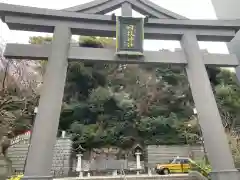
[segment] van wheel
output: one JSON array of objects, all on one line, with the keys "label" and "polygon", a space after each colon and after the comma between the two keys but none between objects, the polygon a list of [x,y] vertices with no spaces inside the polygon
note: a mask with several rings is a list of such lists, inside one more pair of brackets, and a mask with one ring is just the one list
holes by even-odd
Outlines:
[{"label": "van wheel", "polygon": [[162,170],[163,174],[163,175],[167,175],[171,173],[170,172],[169,169],[166,168]]}]

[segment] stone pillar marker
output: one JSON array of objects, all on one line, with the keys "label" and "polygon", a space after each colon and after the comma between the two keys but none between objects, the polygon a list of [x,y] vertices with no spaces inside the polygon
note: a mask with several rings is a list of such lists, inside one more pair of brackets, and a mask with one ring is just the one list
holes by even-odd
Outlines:
[{"label": "stone pillar marker", "polygon": [[79,172],[79,177],[83,177],[82,164],[82,157],[83,155],[82,154],[78,154],[77,157],[77,166],[76,171]]},{"label": "stone pillar marker", "polygon": [[54,146],[56,142],[56,138],[58,127],[63,95],[68,64],[68,60],[67,59],[71,36],[71,30],[65,25],[59,25],[55,27],[53,38],[53,41],[51,47],[52,49],[48,59],[48,62],[46,72],[44,76],[43,88],[42,89],[38,108],[38,112],[36,116],[27,159],[26,163],[24,177],[21,179],[33,180],[38,179],[45,180],[52,179],[51,174],[51,169],[53,156],[53,152]]},{"label": "stone pillar marker", "polygon": [[152,176],[152,169],[150,168],[148,168],[148,175],[151,176]]},{"label": "stone pillar marker", "polygon": [[188,63],[186,70],[190,86],[198,115],[199,121],[205,142],[205,146],[208,153],[210,162],[213,169],[213,174],[212,180],[224,180],[229,179],[234,180],[238,180],[238,176],[236,174],[237,170],[235,168],[234,163],[228,142],[217,106],[205,66],[203,62],[203,58],[198,44],[197,38],[195,33],[190,32],[183,35],[181,42],[182,47],[185,53]]},{"label": "stone pillar marker", "polygon": [[118,175],[118,171],[116,170],[115,169],[112,173],[112,176],[117,176]]},{"label": "stone pillar marker", "polygon": [[137,174],[138,176],[140,172],[139,172],[142,167],[141,168],[141,164],[140,157],[142,153],[137,151],[135,154],[136,156],[136,164]]}]

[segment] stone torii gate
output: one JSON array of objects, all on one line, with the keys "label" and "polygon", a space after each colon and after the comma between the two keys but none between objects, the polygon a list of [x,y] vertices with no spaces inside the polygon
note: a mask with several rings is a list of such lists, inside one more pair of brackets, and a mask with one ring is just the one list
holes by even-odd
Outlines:
[{"label": "stone torii gate", "polygon": [[[205,66],[217,66],[234,67],[238,66],[239,62],[234,54],[227,55],[217,54],[204,54],[200,52],[198,41],[220,41],[229,42],[234,38],[235,34],[240,28],[240,22],[233,20],[226,21],[216,20],[190,20],[160,7],[147,0],[97,0],[92,2],[63,10],[54,10],[20,6],[0,3],[0,15],[2,19],[8,26],[12,30],[32,31],[53,33],[53,40],[51,45],[37,45],[7,44],[5,52],[7,58],[23,59],[21,58],[48,60],[41,96],[39,103],[39,110],[35,122],[23,180],[24,179],[31,180],[41,179],[42,180],[51,179],[51,169],[53,153],[53,148],[55,143],[59,120],[66,76],[68,60],[75,61],[92,61],[101,63],[106,62],[120,63],[149,64],[160,65],[166,63],[183,65],[186,70],[194,101],[198,112],[198,116],[210,162],[213,168],[212,180],[238,180],[237,171],[234,166],[232,155],[227,140],[214,96],[211,87]],[[114,50],[110,49],[106,49],[75,47],[70,46],[71,35],[103,36],[108,37],[116,37],[116,19],[104,14],[110,12],[118,7],[122,7],[122,17],[131,17],[133,9],[149,17],[144,29],[144,35],[146,39],[167,40],[179,40],[182,46],[183,52],[167,52],[163,51],[153,52],[144,51],[142,56],[118,56]]]}]

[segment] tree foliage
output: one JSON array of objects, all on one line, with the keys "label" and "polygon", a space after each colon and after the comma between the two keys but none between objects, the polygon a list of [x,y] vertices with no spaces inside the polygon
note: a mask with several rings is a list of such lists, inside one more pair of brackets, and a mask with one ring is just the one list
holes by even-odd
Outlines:
[{"label": "tree foliage", "polygon": [[[60,129],[65,129],[71,133],[76,144],[80,144],[85,148],[90,148],[108,146],[117,146],[123,148],[131,148],[134,144],[139,143],[146,145],[176,144],[197,143],[202,135],[198,123],[193,123],[193,112],[194,104],[185,71],[182,67],[169,65],[156,67],[137,65],[94,63],[70,62],[68,71],[64,97],[64,107],[61,114]],[[237,97],[225,99],[227,94],[221,94],[218,90],[223,84],[232,90],[237,87],[236,80],[233,80],[234,74],[228,71],[217,68],[206,68],[216,96],[221,114],[230,113],[234,117],[231,121],[238,121],[237,114],[238,116],[237,108],[238,102],[234,103]],[[113,48],[114,40],[107,38],[84,37],[80,39],[79,44],[84,47],[101,48],[105,47],[109,44],[108,48]]]},{"label": "tree foliage", "polygon": [[2,153],[6,156],[6,152],[10,145],[10,139],[30,129],[33,123],[34,113],[34,109],[37,105],[38,100],[37,89],[37,81],[36,76],[29,71],[27,69],[31,63],[25,61],[25,60],[20,61],[9,59],[5,59],[2,55],[0,60],[3,66],[0,70],[0,80],[1,84],[0,91],[0,148],[0,154]]},{"label": "tree foliage", "polygon": [[[66,130],[72,134],[73,139],[76,144],[88,149],[106,146],[117,146],[123,148],[131,148],[134,144],[139,143],[144,145],[155,144],[182,144],[186,143],[186,138],[180,131],[179,126],[185,122],[192,114],[192,100],[184,70],[182,68],[169,66],[165,67],[149,67],[137,65],[114,64],[71,62],[69,64],[65,89],[64,98],[64,103],[60,121],[60,129]],[[100,48],[106,47],[111,49],[114,43],[114,39],[105,38],[85,37],[80,39],[79,45],[83,47]]]},{"label": "tree foliage", "polygon": [[[194,104],[185,71],[183,67],[168,65],[155,67],[147,65],[108,64],[104,63],[80,62],[69,62],[62,108],[60,119],[59,130],[65,130],[70,133],[76,147],[80,145],[86,149],[110,146],[115,146],[125,149],[131,148],[134,144],[139,143],[143,145],[180,144],[193,144],[198,142],[201,135],[197,119],[193,114]],[[209,76],[216,98],[221,115],[223,119],[223,123],[226,129],[236,130],[239,124],[240,90],[234,73],[220,68],[207,68]],[[115,48],[115,42],[112,38],[82,37],[79,40],[79,46],[94,48]],[[29,43],[36,44],[51,43],[51,37],[30,37]],[[40,61],[40,72],[44,73],[46,62]],[[18,96],[22,104],[18,106],[17,110],[21,109],[25,101]],[[36,99],[32,98],[28,102],[35,105]],[[25,112],[32,112],[31,108]],[[18,119],[14,117],[14,123]]]}]

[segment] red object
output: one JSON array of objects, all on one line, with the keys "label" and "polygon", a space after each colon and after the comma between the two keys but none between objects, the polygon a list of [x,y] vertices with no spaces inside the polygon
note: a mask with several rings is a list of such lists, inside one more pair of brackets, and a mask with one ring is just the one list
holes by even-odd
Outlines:
[{"label": "red object", "polygon": [[31,135],[31,131],[29,130],[23,133],[24,134],[30,133]]}]

